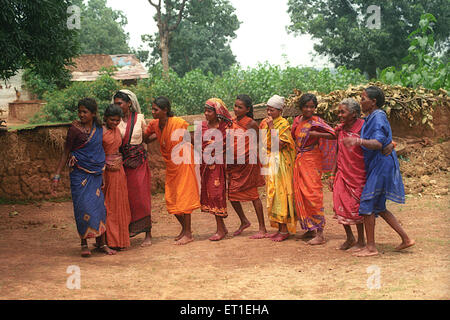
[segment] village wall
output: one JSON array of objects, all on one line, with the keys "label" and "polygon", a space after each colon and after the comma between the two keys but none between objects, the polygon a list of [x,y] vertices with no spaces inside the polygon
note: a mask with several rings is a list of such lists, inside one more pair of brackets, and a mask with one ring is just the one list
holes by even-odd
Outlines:
[{"label": "village wall", "polygon": [[[68,167],[63,169],[57,193],[52,196],[52,178],[58,165],[61,155],[62,140],[67,133],[68,125],[62,125],[54,127],[38,127],[34,129],[6,132],[0,131],[0,199],[17,200],[46,200],[54,198],[70,198],[70,184]],[[159,150],[159,145],[156,141],[148,145],[150,171],[152,176],[151,183],[152,193],[164,192],[165,166]]]}]

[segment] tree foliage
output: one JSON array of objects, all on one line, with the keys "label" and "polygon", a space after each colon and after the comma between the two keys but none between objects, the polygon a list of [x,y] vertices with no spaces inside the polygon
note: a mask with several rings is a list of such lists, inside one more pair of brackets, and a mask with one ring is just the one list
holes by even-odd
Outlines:
[{"label": "tree foliage", "polygon": [[[319,42],[313,47],[317,53],[328,56],[331,62],[338,66],[342,65],[351,68],[357,68],[365,72],[371,77],[376,77],[376,69],[383,69],[390,66],[400,67],[403,57],[407,56],[409,46],[408,35],[418,27],[421,15],[426,12],[433,14],[437,18],[434,27],[437,49],[448,53],[450,18],[448,14],[448,0],[399,0],[395,1],[375,0],[288,0],[288,7],[291,23],[288,28],[292,32],[299,34],[309,34]],[[366,27],[366,23],[373,13],[366,11],[370,5],[380,6],[381,10],[380,14],[381,24],[380,29]]]},{"label": "tree foliage", "polygon": [[107,7],[106,0],[89,0],[87,6],[80,0],[73,1],[81,8],[81,19],[80,42],[82,54],[123,54],[131,52],[128,45],[129,35],[124,29],[128,22],[126,17],[122,11],[117,10]]},{"label": "tree foliage", "polygon": [[67,27],[68,14],[67,9],[72,3],[68,0],[17,0],[13,1],[7,0],[0,0],[0,26],[0,47],[2,51],[0,61],[0,78],[5,80],[17,73],[19,69],[29,68],[44,77],[64,77],[65,66],[71,63],[71,58],[79,52],[79,44],[77,39],[78,31]]},{"label": "tree foliage", "polygon": [[409,37],[410,45],[408,49],[409,55],[404,59],[404,63],[398,68],[392,66],[385,69],[380,74],[379,79],[385,83],[401,85],[407,87],[413,87],[422,86],[431,89],[437,90],[442,88],[448,90],[450,87],[450,62],[446,61],[440,57],[438,57],[434,54],[435,50],[435,43],[433,30],[431,24],[436,21],[435,17],[430,14],[424,14],[421,18],[418,29],[411,33]]},{"label": "tree foliage", "polygon": [[[235,57],[232,52],[230,45],[231,40],[236,37],[236,31],[239,27],[240,23],[235,13],[235,9],[228,0],[190,0],[186,5],[179,25],[171,34],[169,41],[169,65],[180,77],[189,71],[199,68],[206,74],[210,71],[215,74],[220,74],[231,67],[236,61]],[[154,48],[151,54],[153,64],[157,62],[161,57],[161,50],[159,50],[157,45],[160,41],[159,33],[151,36],[147,35],[143,37],[143,41],[148,43],[150,48]],[[173,14],[171,19],[175,19]]]}]

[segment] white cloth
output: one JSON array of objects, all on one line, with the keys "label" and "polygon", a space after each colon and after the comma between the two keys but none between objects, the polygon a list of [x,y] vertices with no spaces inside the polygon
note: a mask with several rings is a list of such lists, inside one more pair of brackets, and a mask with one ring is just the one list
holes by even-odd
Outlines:
[{"label": "white cloth", "polygon": [[[130,144],[135,145],[141,144],[143,141],[143,130],[146,126],[146,122],[143,114],[136,114],[137,117],[135,125],[133,129],[133,131],[131,139]],[[127,125],[128,124],[121,119],[120,123],[119,123],[118,127],[120,131],[122,138],[124,137]]]},{"label": "white cloth", "polygon": [[267,105],[274,108],[281,110],[283,110],[285,102],[285,98],[278,95],[274,95],[268,100]]},{"label": "white cloth", "polygon": [[[119,90],[119,92],[121,92],[125,94],[130,98],[131,102],[131,108],[130,106],[131,111],[133,111],[140,114],[141,112],[141,110],[140,105],[136,96],[132,91],[125,89]],[[111,103],[114,103],[114,98],[113,98]]]}]

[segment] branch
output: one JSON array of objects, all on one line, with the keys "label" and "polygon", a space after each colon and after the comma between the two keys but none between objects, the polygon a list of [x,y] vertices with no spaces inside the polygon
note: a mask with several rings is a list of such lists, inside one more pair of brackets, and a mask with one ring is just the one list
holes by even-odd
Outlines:
[{"label": "branch", "polygon": [[161,7],[160,8],[161,2],[161,0],[159,0],[159,4],[157,5],[152,2],[152,0],[148,0],[151,5],[153,6],[159,11]]},{"label": "branch", "polygon": [[161,0],[158,1],[158,5],[154,4],[152,0],[148,0],[150,4],[156,8],[157,12],[157,24],[160,34],[162,31],[162,27],[161,10]]},{"label": "branch", "polygon": [[169,27],[169,31],[172,31],[176,29],[180,23],[182,18],[182,14],[184,10],[185,4],[187,0],[183,0],[181,4],[177,19],[177,21],[174,26]]}]

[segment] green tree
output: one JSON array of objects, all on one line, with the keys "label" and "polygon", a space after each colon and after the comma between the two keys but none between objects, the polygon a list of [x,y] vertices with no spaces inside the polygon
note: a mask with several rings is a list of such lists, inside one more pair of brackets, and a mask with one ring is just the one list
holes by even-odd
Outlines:
[{"label": "green tree", "polygon": [[[204,73],[211,72],[214,74],[221,74],[232,66],[237,61],[234,56],[230,47],[230,41],[236,37],[235,31],[239,28],[240,23],[237,17],[234,13],[235,9],[228,0],[195,0],[189,2],[184,10],[183,17],[179,26],[173,33],[169,43],[170,49],[169,55],[170,67],[181,76],[187,72],[197,68],[201,69]],[[155,60],[161,57],[159,51],[154,50],[152,54]]]},{"label": "green tree", "polygon": [[81,20],[80,41],[82,54],[119,54],[130,53],[131,51],[128,45],[129,35],[124,29],[128,22],[126,17],[122,11],[107,7],[106,0],[89,0],[87,6],[80,0],[73,1],[81,8]]},{"label": "green tree", "polygon": [[[395,1],[375,0],[288,0],[288,7],[291,23],[287,29],[296,34],[309,34],[319,42],[313,46],[317,53],[328,56],[331,62],[337,66],[341,65],[350,68],[357,68],[368,74],[372,78],[376,76],[376,70],[392,66],[400,66],[403,58],[408,55],[409,42],[408,35],[419,27],[420,16],[426,12],[433,14],[436,18],[436,22],[433,27],[435,32],[436,48],[447,54],[449,41],[450,19],[448,12],[449,0],[399,0]],[[378,6],[380,10],[380,28],[367,28],[367,22],[372,18],[374,13],[367,9],[371,6]]]},{"label": "green tree", "polygon": [[[178,27],[181,21],[187,0],[165,0],[162,4],[162,0],[158,0],[157,3],[152,0],[148,0],[151,5],[156,9],[155,21],[157,22],[158,30],[158,48],[160,51],[164,74],[167,78],[169,74],[169,56],[170,46],[169,44],[171,35]],[[164,8],[165,12],[162,12]]]},{"label": "green tree", "polygon": [[74,28],[69,28],[67,23],[70,16],[67,9],[72,5],[70,0],[0,0],[0,46],[1,50],[0,67],[0,78],[5,80],[17,73],[19,69],[28,68],[45,78],[62,77],[66,75],[65,66],[70,64],[73,57],[79,53],[78,30]]}]

